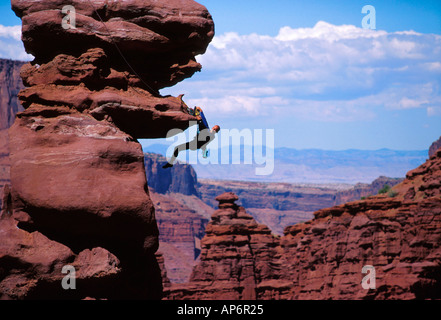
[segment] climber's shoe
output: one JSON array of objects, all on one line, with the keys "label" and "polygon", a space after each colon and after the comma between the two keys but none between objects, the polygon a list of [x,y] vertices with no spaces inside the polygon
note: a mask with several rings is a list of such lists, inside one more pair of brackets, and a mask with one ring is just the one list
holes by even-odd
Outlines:
[{"label": "climber's shoe", "polygon": [[173,164],[171,164],[167,162],[162,168],[166,169],[167,168],[173,167]]}]

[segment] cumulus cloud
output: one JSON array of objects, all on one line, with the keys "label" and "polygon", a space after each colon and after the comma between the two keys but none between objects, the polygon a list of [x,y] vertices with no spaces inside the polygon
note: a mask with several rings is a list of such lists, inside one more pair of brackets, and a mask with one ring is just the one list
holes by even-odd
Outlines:
[{"label": "cumulus cloud", "polygon": [[277,40],[286,41],[294,41],[304,39],[319,39],[330,42],[346,39],[369,38],[376,38],[387,34],[386,32],[360,28],[352,25],[348,25],[336,26],[320,20],[313,28],[300,28],[294,29],[288,26],[281,28],[276,38]]},{"label": "cumulus cloud", "polygon": [[23,44],[21,40],[21,25],[13,26],[6,26],[0,25],[0,58],[3,58],[17,60],[28,61],[33,59],[33,56],[26,53]]},{"label": "cumulus cloud", "polygon": [[242,35],[232,32],[216,36],[205,54],[197,58],[203,65],[203,77],[185,82],[179,89],[186,91],[191,103],[203,105],[218,116],[266,116],[270,114],[287,113],[307,119],[312,118],[327,121],[351,121],[359,119],[370,119],[376,116],[371,106],[383,107],[390,110],[400,110],[418,108],[427,108],[427,115],[437,115],[440,106],[441,52],[441,35],[423,34],[412,31],[393,32],[365,29],[350,25],[337,26],[321,21],[311,28],[299,28],[283,27],[275,37],[256,34]]},{"label": "cumulus cloud", "polygon": [[21,26],[17,25],[18,26],[6,26],[0,25],[0,37],[3,38],[11,38],[16,40],[19,41],[21,40]]}]

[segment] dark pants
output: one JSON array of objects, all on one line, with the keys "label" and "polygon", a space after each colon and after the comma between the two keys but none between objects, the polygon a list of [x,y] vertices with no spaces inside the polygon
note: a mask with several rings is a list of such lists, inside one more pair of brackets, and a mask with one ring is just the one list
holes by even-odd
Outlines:
[{"label": "dark pants", "polygon": [[215,137],[210,134],[210,135],[207,136],[205,140],[199,140],[199,135],[196,136],[192,141],[185,143],[182,144],[175,147],[172,158],[169,161],[170,164],[173,164],[176,158],[177,158],[180,151],[190,150],[195,151],[202,148],[206,147],[206,146],[211,140],[211,139]]}]

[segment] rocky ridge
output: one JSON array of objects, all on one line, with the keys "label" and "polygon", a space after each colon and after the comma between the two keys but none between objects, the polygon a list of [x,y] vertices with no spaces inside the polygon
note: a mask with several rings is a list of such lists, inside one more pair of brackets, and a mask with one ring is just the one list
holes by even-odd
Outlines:
[{"label": "rocky ridge", "polygon": [[429,148],[429,158],[433,156],[440,147],[441,149],[441,136],[439,139],[433,142]]},{"label": "rocky ridge", "polygon": [[[218,197],[219,210],[215,211],[202,242],[201,261],[194,269],[189,283],[169,286],[165,294],[168,299],[437,299],[441,298],[441,230],[441,148],[423,165],[407,173],[405,180],[393,187],[389,193],[316,211],[312,220],[287,227],[282,237],[273,236],[266,226],[259,225],[240,207],[234,203],[239,197],[229,192]],[[364,276],[362,272],[365,265],[375,267],[376,288],[364,289],[361,284]]]},{"label": "rocky ridge", "polygon": [[198,191],[202,200],[216,209],[216,204],[215,197],[220,194],[226,192],[233,192],[239,196],[238,204],[245,208],[255,218],[257,222],[267,225],[271,230],[277,234],[282,235],[285,227],[290,225],[309,220],[313,217],[313,213],[318,210],[356,200],[365,197],[377,194],[380,189],[387,185],[391,187],[404,180],[400,178],[390,178],[382,176],[376,179],[370,184],[359,183],[352,187],[345,185],[338,185],[330,184],[326,185],[310,184],[267,183],[255,182],[232,181],[198,180]]}]

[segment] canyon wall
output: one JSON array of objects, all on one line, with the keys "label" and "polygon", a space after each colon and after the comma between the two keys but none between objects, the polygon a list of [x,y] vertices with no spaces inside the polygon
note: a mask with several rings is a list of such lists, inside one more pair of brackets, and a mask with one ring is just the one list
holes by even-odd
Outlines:
[{"label": "canyon wall", "polygon": [[151,198],[155,207],[155,211],[159,232],[159,250],[164,258],[164,265],[167,271],[168,279],[175,283],[188,282],[191,271],[200,253],[200,241],[205,234],[205,229],[208,223],[208,219],[174,198],[173,195],[166,195],[150,192]]},{"label": "canyon wall", "polygon": [[256,223],[252,216],[246,213],[245,209],[234,202],[239,199],[234,193],[228,192],[215,198],[219,203],[219,209],[214,212],[211,220],[206,229],[206,233],[202,241],[201,261],[196,265],[192,272],[190,282],[185,284],[173,284],[165,291],[167,299],[196,299],[253,300],[258,299],[257,288],[263,277],[277,276],[276,267],[272,262],[277,254],[278,239],[271,234],[271,230],[264,225]]},{"label": "canyon wall", "polygon": [[370,184],[360,183],[349,189],[339,191],[335,194],[334,205],[344,204],[344,203],[357,200],[378,194],[379,191],[383,189],[387,186],[392,187],[404,180],[404,178],[392,178],[381,176],[376,179]]},{"label": "canyon wall", "polygon": [[[10,138],[11,188],[6,187],[0,223],[2,238],[0,245],[0,297],[5,299],[60,298],[132,298],[159,299],[162,294],[161,271],[157,261],[158,231],[154,208],[148,189],[142,149],[136,139],[164,137],[171,128],[186,129],[193,118],[180,97],[160,96],[157,91],[191,76],[202,67],[196,61],[195,56],[204,52],[214,33],[214,24],[206,8],[191,0],[169,1],[126,1],[122,2],[94,1],[44,1],[12,0],[12,10],[23,20],[22,37],[26,51],[36,59],[20,68],[25,88],[17,95],[25,111],[18,113],[9,133]],[[66,264],[75,267],[78,282],[76,290],[65,290],[60,286]],[[74,5],[76,17],[75,28],[63,28],[63,5]]]},{"label": "canyon wall", "polygon": [[[20,90],[23,89],[23,84],[20,75],[20,69],[24,63],[24,62],[5,59],[0,59],[0,193],[5,185],[10,183],[10,173],[9,150],[9,137],[7,131],[14,121],[16,113],[23,110],[23,108],[19,102],[17,95]],[[2,201],[0,196],[0,211],[2,207]]]},{"label": "canyon wall", "polygon": [[196,173],[191,165],[184,163],[177,162],[174,166],[165,170],[161,167],[167,163],[166,158],[158,154],[146,153],[145,156],[145,163],[147,179],[149,182],[149,188],[154,189],[155,192],[163,194],[168,193],[178,193],[186,195],[192,195],[199,196],[199,193],[197,189],[197,177]]},{"label": "canyon wall", "polygon": [[159,250],[163,256],[164,266],[167,271],[168,278],[171,282],[180,283],[188,281],[193,267],[200,253],[200,241],[205,233],[206,228],[212,209],[199,198],[199,193],[197,189],[197,177],[192,165],[178,162],[171,168],[163,169],[162,166],[166,164],[166,158],[158,154],[148,153],[144,155],[145,161],[145,169],[151,197],[156,210],[156,216],[159,232]]},{"label": "canyon wall", "polygon": [[391,187],[404,180],[397,178],[379,177],[369,184],[359,183],[352,187],[347,186],[344,188],[338,185],[327,184],[325,185],[317,185],[278,183],[270,183],[235,181],[200,180],[198,183],[198,189],[201,199],[215,209],[216,205],[215,197],[220,194],[226,192],[233,192],[239,196],[238,204],[246,208],[248,212],[255,218],[257,222],[267,225],[271,230],[277,234],[282,235],[285,227],[294,224],[312,219],[314,211],[377,194],[380,189],[387,185]]},{"label": "canyon wall", "polygon": [[0,131],[7,129],[14,123],[16,113],[23,110],[17,96],[20,90],[23,89],[23,84],[20,75],[20,69],[25,62],[6,59],[0,59],[0,127]]},{"label": "canyon wall", "polygon": [[[146,160],[137,139],[163,137],[172,128],[186,129],[190,120],[195,120],[187,111],[181,97],[161,96],[157,91],[191,76],[201,68],[194,57],[204,52],[215,32],[211,16],[204,7],[190,0],[156,1],[48,1],[12,0],[12,8],[23,21],[23,40],[26,50],[36,57],[20,69],[25,88],[17,95],[23,106],[10,130],[10,181],[3,190],[0,218],[0,299],[159,299],[164,295],[168,299],[383,299],[440,298],[441,151],[432,146],[430,160],[411,172],[388,193],[336,206],[327,190],[305,196],[287,190],[259,197],[258,192],[240,193],[249,210],[304,211],[313,204],[314,218],[285,228],[280,238],[237,203],[242,199],[229,192],[211,191],[219,205],[208,224],[206,209],[197,201],[198,190],[191,187],[196,178],[189,167],[177,166],[168,178],[155,181],[154,173],[161,165],[163,159]],[[362,269],[367,264],[376,268],[377,288],[368,290],[361,288]],[[165,270],[170,267],[173,280],[187,278],[193,263],[182,267],[184,255],[194,260],[200,251],[200,262],[194,267],[188,283],[171,284]],[[76,29],[64,29],[61,23],[65,16],[60,9],[67,4],[76,8]],[[75,291],[62,288],[65,267],[74,267],[77,284]],[[12,80],[17,74],[18,66],[10,66]],[[5,113],[4,122],[11,126],[12,117]],[[347,201],[351,195],[342,195],[340,201]],[[162,241],[162,254],[156,252]],[[152,179],[152,191],[146,184]],[[319,207],[316,201],[325,199]],[[154,168],[146,173],[145,167]]]},{"label": "canyon wall", "polygon": [[[219,209],[214,212],[202,242],[201,262],[194,268],[190,281],[185,284],[173,284],[166,289],[166,299],[390,299],[441,299],[441,149],[438,149],[423,165],[407,173],[405,180],[395,186],[387,193],[316,211],[312,220],[287,227],[282,237],[274,236],[266,226],[258,224],[243,208],[235,204],[238,198],[235,194],[225,193],[217,197]],[[364,288],[362,283],[366,273],[363,269],[367,267],[375,270],[375,288]]]}]

